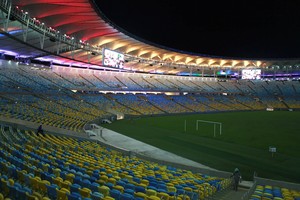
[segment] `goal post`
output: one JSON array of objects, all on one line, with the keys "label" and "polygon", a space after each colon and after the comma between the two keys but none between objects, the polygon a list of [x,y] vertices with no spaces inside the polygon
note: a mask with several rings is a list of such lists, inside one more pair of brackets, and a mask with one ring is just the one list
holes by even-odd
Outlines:
[{"label": "goal post", "polygon": [[220,122],[209,121],[203,120],[196,120],[196,131],[200,130],[199,129],[199,123],[204,123],[213,124],[214,128],[214,137],[216,137],[216,130],[218,126],[219,129],[219,133],[221,136],[222,132],[222,123]]}]

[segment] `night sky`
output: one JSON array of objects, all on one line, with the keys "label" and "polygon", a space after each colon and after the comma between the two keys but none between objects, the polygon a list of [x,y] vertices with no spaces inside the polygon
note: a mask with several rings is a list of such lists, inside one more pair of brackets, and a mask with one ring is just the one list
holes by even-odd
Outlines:
[{"label": "night sky", "polygon": [[118,26],[130,33],[138,37],[157,44],[182,51],[225,57],[242,58],[300,58],[300,1],[296,0],[235,0],[205,0],[184,1],[164,0],[143,1],[121,0],[94,0],[102,12],[113,22]]}]

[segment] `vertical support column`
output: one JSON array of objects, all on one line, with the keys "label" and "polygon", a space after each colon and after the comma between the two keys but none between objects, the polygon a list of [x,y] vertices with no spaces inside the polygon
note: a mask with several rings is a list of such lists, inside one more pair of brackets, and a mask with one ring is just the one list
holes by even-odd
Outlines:
[{"label": "vertical support column", "polygon": [[60,51],[61,40],[61,36],[59,34],[59,38],[58,36],[59,40],[57,46],[57,53],[56,51],[57,55],[58,55]]},{"label": "vertical support column", "polygon": [[4,24],[4,31],[7,32],[8,28],[8,24],[10,20],[11,11],[12,7],[12,4],[10,4],[8,10],[7,19],[6,17],[6,22]]},{"label": "vertical support column", "polygon": [[75,38],[72,37],[72,41],[71,54],[72,59],[74,59],[74,54],[76,42],[75,43]]},{"label": "vertical support column", "polygon": [[3,23],[3,30],[4,30],[6,22],[5,19],[6,21],[6,13],[4,11],[0,10],[1,16],[0,14],[1,20],[2,25]]},{"label": "vertical support column", "polygon": [[[25,31],[22,27],[23,31],[23,41],[26,42],[27,41],[28,27],[29,29],[30,16],[29,18],[28,16],[27,21],[25,29]],[[23,25],[22,26],[23,28]]]},{"label": "vertical support column", "polygon": [[44,28],[42,38],[41,45],[41,49],[44,49],[45,37],[46,30],[44,26]]},{"label": "vertical support column", "polygon": [[91,55],[90,51],[91,53],[90,48],[89,42],[87,45],[88,45],[88,49],[87,53],[88,59],[88,63],[90,63]]},{"label": "vertical support column", "polygon": [[214,74],[214,79],[216,76],[216,71],[215,66],[213,70]]}]

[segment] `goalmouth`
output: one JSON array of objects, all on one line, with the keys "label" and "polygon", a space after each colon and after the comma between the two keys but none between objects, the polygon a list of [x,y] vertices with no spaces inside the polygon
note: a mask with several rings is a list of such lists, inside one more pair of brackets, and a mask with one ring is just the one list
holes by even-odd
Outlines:
[{"label": "goalmouth", "polygon": [[219,128],[219,133],[221,136],[222,132],[222,123],[220,122],[209,121],[203,120],[197,120],[196,123],[196,131],[198,131],[199,127],[199,123],[204,123],[213,124],[214,128],[214,137],[216,137],[216,129]]}]

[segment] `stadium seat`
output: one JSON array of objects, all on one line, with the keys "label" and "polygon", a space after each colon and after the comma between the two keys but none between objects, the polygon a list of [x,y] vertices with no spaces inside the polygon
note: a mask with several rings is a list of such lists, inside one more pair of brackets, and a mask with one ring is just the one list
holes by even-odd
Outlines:
[{"label": "stadium seat", "polygon": [[83,198],[90,198],[90,196],[92,192],[89,188],[84,188],[86,187],[82,188],[79,188],[79,192]]},{"label": "stadium seat", "polygon": [[52,199],[56,199],[57,197],[57,191],[60,189],[58,189],[59,187],[57,185],[53,184],[49,185],[46,185],[47,189],[47,196],[51,198]]},{"label": "stadium seat", "polygon": [[91,199],[94,200],[102,200],[104,197],[104,195],[99,192],[93,192],[91,195]]},{"label": "stadium seat", "polygon": [[123,200],[134,200],[134,198],[135,200],[134,195],[127,193],[121,193],[120,198],[118,199]]},{"label": "stadium seat", "polygon": [[65,188],[61,188],[60,190],[57,190],[57,200],[68,200],[68,194],[70,194],[70,191]]}]

